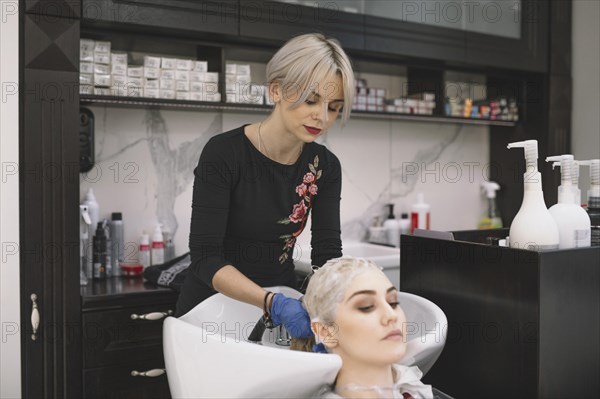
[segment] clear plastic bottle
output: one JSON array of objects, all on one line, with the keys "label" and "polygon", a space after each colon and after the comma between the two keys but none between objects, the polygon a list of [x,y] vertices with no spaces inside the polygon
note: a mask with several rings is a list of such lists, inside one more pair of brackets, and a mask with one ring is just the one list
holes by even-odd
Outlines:
[{"label": "clear plastic bottle", "polygon": [[175,252],[175,247],[173,241],[173,237],[169,229],[163,229],[164,251],[164,261],[166,262],[175,258],[176,257]]}]

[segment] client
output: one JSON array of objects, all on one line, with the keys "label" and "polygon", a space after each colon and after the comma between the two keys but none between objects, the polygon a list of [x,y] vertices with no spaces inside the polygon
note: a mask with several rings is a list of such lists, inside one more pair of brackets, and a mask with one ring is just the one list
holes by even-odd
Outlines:
[{"label": "client", "polygon": [[308,285],[303,301],[311,320],[311,327],[320,348],[327,352],[339,355],[342,359],[342,366],[333,385],[323,388],[317,397],[326,398],[433,398],[431,386],[421,383],[422,372],[416,367],[409,367],[396,364],[405,354],[407,343],[405,337],[406,318],[398,301],[397,290],[377,265],[364,259],[344,257],[330,260],[313,275]]}]

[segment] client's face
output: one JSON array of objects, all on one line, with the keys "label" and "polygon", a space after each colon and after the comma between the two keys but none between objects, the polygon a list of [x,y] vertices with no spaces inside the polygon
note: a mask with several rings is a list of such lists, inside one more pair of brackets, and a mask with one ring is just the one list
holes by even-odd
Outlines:
[{"label": "client's face", "polygon": [[403,310],[399,306],[396,289],[382,271],[372,270],[357,276],[347,289],[342,302],[337,309],[337,316],[335,321],[337,344],[333,351],[341,356],[345,361],[350,360],[380,365],[392,364],[400,360],[403,356],[406,350],[405,328],[406,320]]}]

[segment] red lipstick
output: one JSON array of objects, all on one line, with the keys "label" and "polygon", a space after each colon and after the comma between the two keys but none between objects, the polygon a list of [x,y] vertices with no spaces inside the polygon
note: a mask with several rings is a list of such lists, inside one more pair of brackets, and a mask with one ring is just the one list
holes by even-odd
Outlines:
[{"label": "red lipstick", "polygon": [[303,125],[307,131],[309,133],[312,135],[317,135],[323,130],[318,128],[307,126],[308,125]]}]

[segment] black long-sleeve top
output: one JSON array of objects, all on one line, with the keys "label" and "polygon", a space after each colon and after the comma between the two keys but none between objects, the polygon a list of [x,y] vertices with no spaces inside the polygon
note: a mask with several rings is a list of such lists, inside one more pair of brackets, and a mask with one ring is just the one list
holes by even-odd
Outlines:
[{"label": "black long-sleeve top", "polygon": [[[215,292],[212,286],[213,275],[223,266],[232,265],[260,286],[288,285],[295,288],[293,252],[297,236],[304,230],[308,216],[312,214],[311,260],[314,265],[321,265],[330,259],[341,256],[340,218],[341,168],[338,158],[324,146],[313,142],[305,145],[297,162],[291,165],[280,164],[263,155],[246,136],[243,126],[211,138],[203,149],[195,174],[189,244],[192,261],[177,304],[177,315],[182,315]],[[298,248],[304,252],[309,248]]]}]

